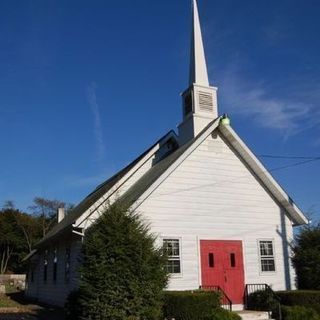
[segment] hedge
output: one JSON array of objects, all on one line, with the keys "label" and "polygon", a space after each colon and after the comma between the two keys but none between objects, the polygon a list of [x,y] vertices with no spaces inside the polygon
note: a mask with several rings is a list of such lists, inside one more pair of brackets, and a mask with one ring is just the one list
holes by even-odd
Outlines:
[{"label": "hedge", "polygon": [[250,294],[247,299],[247,306],[249,310],[270,311],[276,310],[278,306],[278,302],[277,301],[268,291],[264,290],[259,290]]},{"label": "hedge", "polygon": [[281,301],[281,304],[287,306],[302,306],[314,309],[316,311],[320,314],[320,291],[302,290],[296,290],[292,291],[280,291],[275,293],[280,297]]},{"label": "hedge", "polygon": [[283,306],[281,307],[282,313],[282,320],[320,320],[320,316],[319,315],[314,309],[301,306]]},{"label": "hedge", "polygon": [[211,319],[215,309],[219,309],[220,303],[220,296],[217,292],[207,291],[199,291],[166,291],[164,294],[164,302],[163,311],[165,319],[170,319],[174,318],[176,320]]},{"label": "hedge", "polygon": [[230,312],[221,308],[214,310],[210,317],[209,317],[204,320],[241,320],[241,317],[237,314],[233,312]]}]

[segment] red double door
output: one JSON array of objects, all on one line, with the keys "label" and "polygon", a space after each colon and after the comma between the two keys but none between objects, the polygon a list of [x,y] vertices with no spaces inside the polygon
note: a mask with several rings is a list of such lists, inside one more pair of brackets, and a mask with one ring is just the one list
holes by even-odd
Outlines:
[{"label": "red double door", "polygon": [[228,240],[224,241],[220,240],[201,240],[200,243],[201,265],[202,283],[203,287],[219,286],[227,295],[231,300],[233,304],[243,304],[244,282],[244,270],[243,263],[242,242],[238,241]]}]

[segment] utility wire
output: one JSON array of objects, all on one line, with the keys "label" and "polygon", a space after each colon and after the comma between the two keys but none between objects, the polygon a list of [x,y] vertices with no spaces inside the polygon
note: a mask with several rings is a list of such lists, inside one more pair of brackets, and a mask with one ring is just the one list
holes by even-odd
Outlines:
[{"label": "utility wire", "polygon": [[315,157],[299,156],[291,156],[275,155],[270,155],[262,154],[260,155],[256,155],[260,158],[266,158],[283,159],[303,159],[312,160],[316,160],[320,159],[320,157]]},{"label": "utility wire", "polygon": [[320,159],[320,157],[316,158],[310,159],[309,160],[303,161],[298,162],[284,166],[274,168],[269,170],[270,171],[276,171],[288,168],[297,166],[306,164],[312,162],[319,161]]}]

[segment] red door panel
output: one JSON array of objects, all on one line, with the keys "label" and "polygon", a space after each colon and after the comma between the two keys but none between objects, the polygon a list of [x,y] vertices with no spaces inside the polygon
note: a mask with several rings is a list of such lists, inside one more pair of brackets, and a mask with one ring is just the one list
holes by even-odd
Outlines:
[{"label": "red door panel", "polygon": [[219,286],[226,293],[233,303],[243,303],[244,281],[244,273],[243,262],[242,245],[241,241],[228,240],[224,241],[220,240],[200,240],[200,247],[201,261],[202,283],[202,287]]}]

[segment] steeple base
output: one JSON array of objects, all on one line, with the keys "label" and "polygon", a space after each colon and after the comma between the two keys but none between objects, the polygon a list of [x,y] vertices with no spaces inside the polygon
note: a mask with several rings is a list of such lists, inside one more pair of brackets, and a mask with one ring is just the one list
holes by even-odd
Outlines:
[{"label": "steeple base", "polygon": [[182,145],[196,137],[209,123],[213,121],[213,119],[196,114],[192,114],[184,120],[178,127],[179,140],[179,144]]}]

